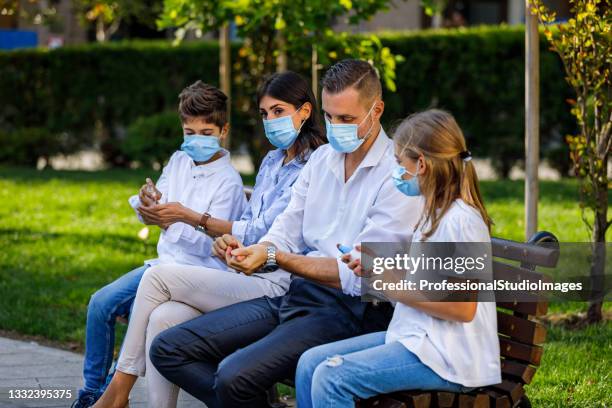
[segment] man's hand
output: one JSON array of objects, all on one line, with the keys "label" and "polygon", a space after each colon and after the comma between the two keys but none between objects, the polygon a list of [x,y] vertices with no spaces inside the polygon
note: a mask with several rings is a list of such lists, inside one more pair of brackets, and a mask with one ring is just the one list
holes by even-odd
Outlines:
[{"label": "man's hand", "polygon": [[144,206],[151,206],[157,204],[158,200],[161,198],[162,194],[155,186],[150,178],[146,178],[146,182],[141,188],[139,192],[139,198],[141,202]]},{"label": "man's hand", "polygon": [[138,211],[146,223],[157,225],[164,229],[165,229],[170,225],[174,223],[183,221],[185,218],[186,208],[181,204],[177,202],[170,202],[172,203],[160,204],[156,204],[149,206],[139,206]]},{"label": "man's hand", "polygon": [[231,250],[229,253],[232,257],[227,258],[227,265],[235,269],[241,271],[247,275],[250,275],[256,272],[264,265],[267,260],[267,246],[262,244],[255,244],[248,247],[244,247]]},{"label": "man's hand", "polygon": [[[213,244],[212,250],[214,255],[227,263],[227,259],[232,256],[228,253],[237,248],[243,247],[242,243],[238,239],[232,235],[228,234],[224,234],[221,236],[216,238]],[[241,260],[245,258],[241,257],[238,259]]]}]

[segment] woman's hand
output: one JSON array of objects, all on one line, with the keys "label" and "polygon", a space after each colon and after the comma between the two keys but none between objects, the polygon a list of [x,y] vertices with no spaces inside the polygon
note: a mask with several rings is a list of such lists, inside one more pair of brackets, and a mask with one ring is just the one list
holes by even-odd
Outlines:
[{"label": "woman's hand", "polygon": [[[242,243],[238,239],[232,235],[228,234],[224,234],[221,236],[216,238],[213,244],[212,249],[214,255],[218,257],[222,260],[228,263],[228,258],[231,258],[230,252],[234,249],[238,248],[243,247]],[[237,257],[237,260],[241,260],[245,258],[241,256],[242,257]]]},{"label": "woman's hand", "polygon": [[250,275],[256,272],[264,265],[267,260],[267,246],[262,244],[255,244],[248,247],[237,248],[227,252],[231,256],[226,258],[228,266],[229,266],[246,274],[246,275]]},{"label": "woman's hand", "polygon": [[187,209],[181,204],[177,202],[170,202],[172,203],[161,204],[157,204],[149,206],[139,206],[138,211],[145,221],[159,226],[165,229],[170,225],[177,222],[182,222],[186,217],[186,213]]}]

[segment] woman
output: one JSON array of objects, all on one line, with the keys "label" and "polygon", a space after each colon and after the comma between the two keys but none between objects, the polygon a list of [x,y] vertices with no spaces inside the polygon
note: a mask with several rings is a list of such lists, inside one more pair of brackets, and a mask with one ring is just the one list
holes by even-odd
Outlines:
[{"label": "woman", "polygon": [[[405,292],[389,292],[398,301],[388,330],[328,344],[310,349],[301,356],[296,373],[297,400],[299,408],[318,407],[353,407],[355,398],[365,399],[380,394],[403,390],[417,389],[461,392],[469,388],[501,382],[495,304],[482,302],[439,302],[425,301]],[[410,196],[423,195],[425,208],[413,236],[413,242],[464,242],[485,243],[490,242],[489,232],[491,223],[483,204],[474,167],[461,131],[451,114],[438,110],[432,110],[410,116],[402,122],[394,136],[398,166],[393,175],[397,188],[403,193]],[[355,274],[362,275],[362,269],[359,259],[348,262]],[[343,260],[350,261],[346,255]]]},{"label": "woman", "polygon": [[[150,362],[148,355],[149,345],[159,332],[210,311],[238,302],[264,296],[281,296],[289,287],[290,275],[283,271],[248,276],[231,271],[184,265],[165,265],[151,268],[144,274],[135,299],[128,329],[112,381],[95,407],[124,407],[128,401],[129,393],[138,376],[147,375],[148,400],[151,407],[176,407],[178,388],[163,378]],[[269,229],[277,215],[281,213],[289,202],[291,187],[296,180],[310,153],[326,141],[314,96],[307,81],[295,72],[285,72],[270,76],[260,87],[257,98],[267,138],[277,149],[268,153],[261,164],[249,205],[240,219],[234,222],[197,214],[167,211],[159,221],[168,223],[183,222],[202,227],[211,236],[223,236],[223,240],[216,240],[214,251],[225,262],[224,252],[229,248],[256,243]]]}]

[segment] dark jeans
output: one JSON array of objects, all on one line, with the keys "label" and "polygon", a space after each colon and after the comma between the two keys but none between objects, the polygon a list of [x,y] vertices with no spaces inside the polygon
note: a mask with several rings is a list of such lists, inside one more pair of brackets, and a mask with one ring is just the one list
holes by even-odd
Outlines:
[{"label": "dark jeans", "polygon": [[153,341],[150,351],[150,359],[162,375],[203,402],[209,407],[268,407],[266,391],[276,383],[285,379],[293,379],[298,360],[303,352],[315,346],[367,333],[386,329],[393,311],[389,304],[374,306],[361,303],[360,298],[347,296],[340,291],[300,279],[294,279],[286,295],[274,298],[259,298],[222,308],[165,331]]}]

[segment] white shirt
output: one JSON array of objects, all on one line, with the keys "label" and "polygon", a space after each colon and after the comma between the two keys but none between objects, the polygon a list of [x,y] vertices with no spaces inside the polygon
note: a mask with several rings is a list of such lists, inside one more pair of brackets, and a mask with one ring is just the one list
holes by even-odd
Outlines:
[{"label": "white shirt", "polygon": [[[177,202],[199,213],[209,212],[213,217],[231,221],[239,219],[246,205],[242,179],[237,171],[230,165],[230,153],[225,150],[223,156],[213,162],[197,166],[185,152],[177,151],[171,157],[155,186],[162,194],[159,203]],[[212,267],[218,269],[227,269],[226,264],[216,257],[211,256],[213,240],[207,234],[197,231],[190,225],[180,222],[170,225],[166,231],[162,230],[157,246],[158,258],[144,261],[149,265],[174,263]],[[129,198],[130,205],[136,210],[141,204],[138,195]]]},{"label": "white shirt", "polygon": [[[422,362],[444,379],[469,387],[478,387],[501,382],[500,355],[497,327],[496,306],[494,302],[478,302],[475,317],[471,322],[465,323],[440,319],[414,308],[398,302],[395,308],[393,317],[386,334],[386,343],[398,341],[417,356]],[[441,220],[435,232],[429,237],[428,242],[490,242],[489,232],[479,212],[459,199],[454,202]],[[428,230],[430,226],[425,226],[414,233],[413,242],[421,240],[422,232]]]},{"label": "white shirt", "polygon": [[[360,295],[361,280],[342,262],[336,244],[352,246],[361,242],[410,242],[414,225],[420,216],[422,200],[405,196],[396,189],[391,178],[391,172],[396,164],[393,153],[393,144],[382,128],[375,141],[351,177],[345,183],[345,154],[337,152],[328,144],[319,147],[311,156],[293,187],[290,201],[285,211],[278,216],[268,232],[260,241],[273,242],[279,250],[298,254],[307,252],[307,256],[331,257],[337,258],[342,288],[346,294]],[[289,280],[289,274],[283,270],[261,275],[279,281]]]}]

